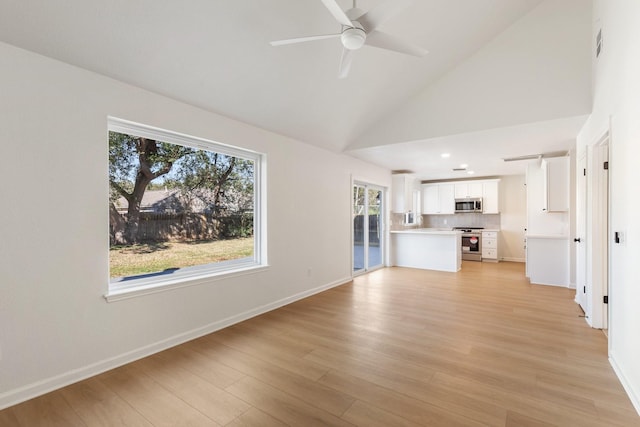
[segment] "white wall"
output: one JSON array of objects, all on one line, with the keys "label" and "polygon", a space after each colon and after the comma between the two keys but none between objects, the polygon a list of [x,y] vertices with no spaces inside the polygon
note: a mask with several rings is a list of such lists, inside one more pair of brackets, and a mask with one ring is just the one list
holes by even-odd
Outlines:
[{"label": "white wall", "polygon": [[358,139],[350,148],[358,148],[431,138],[589,114],[591,105],[590,90],[590,74],[583,71],[589,68],[591,5],[585,0],[546,0],[477,52],[423,91],[393,115],[381,121]]},{"label": "white wall", "polygon": [[[390,187],[390,172],[354,159],[324,151],[35,54],[0,43],[0,140],[1,144],[0,275],[0,408],[226,325],[259,312],[347,280],[351,275],[350,199],[352,178]],[[108,115],[267,153],[268,250],[270,269],[262,272],[107,304],[103,298],[108,286],[108,240],[107,119]]]},{"label": "white wall", "polygon": [[525,262],[524,239],[524,230],[526,227],[526,198],[525,175],[515,175],[501,176],[500,185],[500,200],[501,208],[500,223],[499,258],[507,261]]},{"label": "white wall", "polygon": [[640,407],[640,292],[637,263],[640,258],[640,232],[638,186],[640,179],[640,169],[637,164],[640,154],[640,74],[640,3],[636,0],[594,0],[592,43],[595,47],[595,34],[602,27],[603,51],[597,60],[593,54],[593,114],[578,136],[577,149],[578,156],[583,152],[586,146],[595,142],[608,128],[611,120],[610,161],[610,191],[611,207],[609,220],[612,230],[625,232],[625,243],[618,245],[612,244],[610,256],[610,360],[638,411]]}]

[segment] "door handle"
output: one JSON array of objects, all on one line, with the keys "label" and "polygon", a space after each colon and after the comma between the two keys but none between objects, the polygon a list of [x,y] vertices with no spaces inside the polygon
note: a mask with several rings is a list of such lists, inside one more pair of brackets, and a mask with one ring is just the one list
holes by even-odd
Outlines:
[{"label": "door handle", "polygon": [[574,238],[574,242],[576,242],[580,243],[581,242],[581,238]]}]

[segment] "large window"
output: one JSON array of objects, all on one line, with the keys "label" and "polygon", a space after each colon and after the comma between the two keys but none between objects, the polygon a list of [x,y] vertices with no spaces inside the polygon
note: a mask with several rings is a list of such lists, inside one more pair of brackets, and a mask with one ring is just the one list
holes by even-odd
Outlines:
[{"label": "large window", "polygon": [[263,158],[258,153],[116,119],[109,119],[109,260],[110,282],[108,299],[116,299],[171,286],[184,286],[212,276],[245,271],[262,265],[260,230],[260,174]]}]

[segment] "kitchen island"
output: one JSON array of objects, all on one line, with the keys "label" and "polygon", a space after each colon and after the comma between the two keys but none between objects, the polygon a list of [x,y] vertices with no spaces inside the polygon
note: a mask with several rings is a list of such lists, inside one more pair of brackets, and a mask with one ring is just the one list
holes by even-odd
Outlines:
[{"label": "kitchen island", "polygon": [[395,266],[454,272],[460,271],[462,265],[461,252],[461,231],[441,228],[422,228],[414,229],[391,231],[391,263]]}]

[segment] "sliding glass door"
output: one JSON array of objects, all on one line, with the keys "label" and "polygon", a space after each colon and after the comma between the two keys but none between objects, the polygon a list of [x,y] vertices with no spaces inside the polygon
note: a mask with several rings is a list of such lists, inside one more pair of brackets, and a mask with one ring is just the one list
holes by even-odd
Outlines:
[{"label": "sliding glass door", "polygon": [[353,187],[353,271],[359,274],[383,266],[384,254],[384,231],[383,214],[384,210],[383,201],[383,189],[372,185],[356,183]]}]

